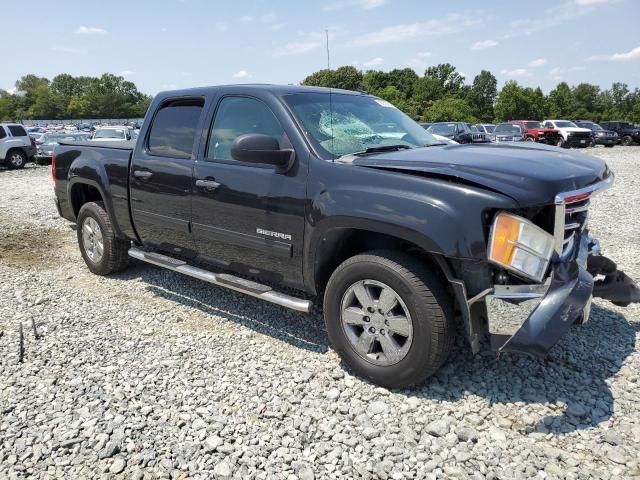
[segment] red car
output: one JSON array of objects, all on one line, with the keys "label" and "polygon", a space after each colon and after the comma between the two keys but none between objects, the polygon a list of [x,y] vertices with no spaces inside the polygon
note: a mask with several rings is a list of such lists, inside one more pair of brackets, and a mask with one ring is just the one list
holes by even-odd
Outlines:
[{"label": "red car", "polygon": [[512,120],[507,123],[519,125],[522,129],[524,133],[524,141],[533,141],[553,145],[557,145],[562,142],[562,138],[558,130],[550,128],[545,128],[540,121],[524,120]]}]

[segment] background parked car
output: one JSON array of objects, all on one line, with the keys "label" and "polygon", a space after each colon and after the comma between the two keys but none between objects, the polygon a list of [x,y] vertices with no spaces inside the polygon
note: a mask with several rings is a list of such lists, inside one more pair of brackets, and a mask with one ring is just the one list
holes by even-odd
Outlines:
[{"label": "background parked car", "polygon": [[512,120],[507,123],[518,125],[523,129],[525,141],[536,142],[552,145],[558,145],[562,143],[563,139],[558,130],[553,128],[546,128],[540,121],[534,120]]},{"label": "background parked car", "polygon": [[124,126],[109,126],[107,127],[103,127],[97,128],[92,137],[92,140],[97,141],[119,141],[132,140],[134,135],[133,136],[133,131],[130,127]]},{"label": "background parked car", "polygon": [[87,141],[90,139],[90,134],[86,133],[52,133],[50,134],[45,134],[42,140],[42,144],[37,147],[37,151],[34,157],[35,163],[40,165],[45,164],[50,164],[52,157],[54,148],[61,143],[69,143]]},{"label": "background parked car", "polygon": [[473,125],[478,132],[485,133],[490,140],[495,140],[495,136],[493,134],[496,125],[494,124],[477,124]]},{"label": "background parked car", "polygon": [[518,142],[524,140],[523,131],[520,125],[507,123],[501,123],[496,126],[494,132],[495,142],[501,143],[502,142]]},{"label": "background parked car", "polygon": [[557,129],[561,136],[558,146],[567,148],[570,147],[587,148],[591,143],[591,130],[585,128],[581,128],[569,120],[545,120],[543,123],[545,127],[550,128]]},{"label": "background parked car", "polygon": [[30,161],[35,153],[35,141],[30,137],[23,126],[18,124],[4,123],[0,123],[0,163],[11,169],[16,169],[23,168],[28,161]]},{"label": "background parked car", "polygon": [[574,122],[577,126],[591,130],[592,134],[592,146],[599,145],[603,145],[606,147],[614,147],[619,141],[619,137],[617,133],[611,130],[605,130],[598,124],[591,121],[583,120],[574,120]]},{"label": "background parked car", "polygon": [[617,133],[620,139],[620,144],[624,146],[628,146],[634,143],[640,143],[640,128],[629,122],[621,121],[604,121],[599,123],[603,129],[611,130]]},{"label": "background parked car", "polygon": [[430,133],[439,135],[455,141],[458,143],[485,143],[490,141],[486,133],[476,131],[474,132],[471,124],[464,122],[438,122],[431,125],[428,130]]}]

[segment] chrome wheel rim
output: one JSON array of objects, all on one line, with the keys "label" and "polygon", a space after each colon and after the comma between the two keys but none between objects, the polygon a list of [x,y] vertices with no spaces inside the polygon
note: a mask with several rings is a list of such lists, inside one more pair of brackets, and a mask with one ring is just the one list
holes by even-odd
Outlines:
[{"label": "chrome wheel rim", "polygon": [[346,336],[356,353],[365,360],[375,365],[386,366],[397,364],[406,357],[412,344],[413,332],[411,316],[406,305],[398,293],[389,286],[381,282],[366,279],[355,283],[348,288],[343,296],[341,303],[341,323]]},{"label": "chrome wheel rim", "polygon": [[103,235],[100,227],[97,221],[91,217],[87,217],[84,221],[82,227],[83,248],[88,258],[95,263],[99,262],[102,258],[104,251]]},{"label": "chrome wheel rim", "polygon": [[10,162],[12,166],[16,167],[20,167],[24,163],[23,158],[20,154],[15,153],[10,156]]}]

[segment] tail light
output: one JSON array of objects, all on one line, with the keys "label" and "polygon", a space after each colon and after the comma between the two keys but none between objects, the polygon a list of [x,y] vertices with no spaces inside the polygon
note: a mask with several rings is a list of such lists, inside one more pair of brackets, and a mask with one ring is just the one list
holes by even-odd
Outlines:
[{"label": "tail light", "polygon": [[36,146],[36,144],[35,140],[31,137],[29,137],[31,145],[34,147]]},{"label": "tail light", "polygon": [[52,153],[51,166],[51,173],[52,179],[55,183],[56,179],[56,157],[55,152]]}]

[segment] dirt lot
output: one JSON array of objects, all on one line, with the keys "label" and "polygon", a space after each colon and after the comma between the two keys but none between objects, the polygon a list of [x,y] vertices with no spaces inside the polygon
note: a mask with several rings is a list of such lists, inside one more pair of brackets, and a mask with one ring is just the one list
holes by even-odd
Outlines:
[{"label": "dirt lot", "polygon": [[[89,274],[77,249],[75,234],[55,212],[49,169],[31,167],[21,171],[0,171],[0,478],[280,478],[284,479],[337,478],[640,478],[640,381],[640,307],[620,308],[596,299],[589,323],[573,329],[544,361],[513,356],[471,355],[464,342],[458,341],[447,366],[420,388],[390,392],[350,376],[328,344],[321,318],[297,313],[150,266],[136,264],[124,273],[105,278]],[[593,148],[587,152],[604,157],[617,175],[616,186],[593,200],[591,232],[601,240],[603,251],[640,280],[640,147]],[[25,333],[24,362],[18,363],[18,325],[22,324]]]}]

